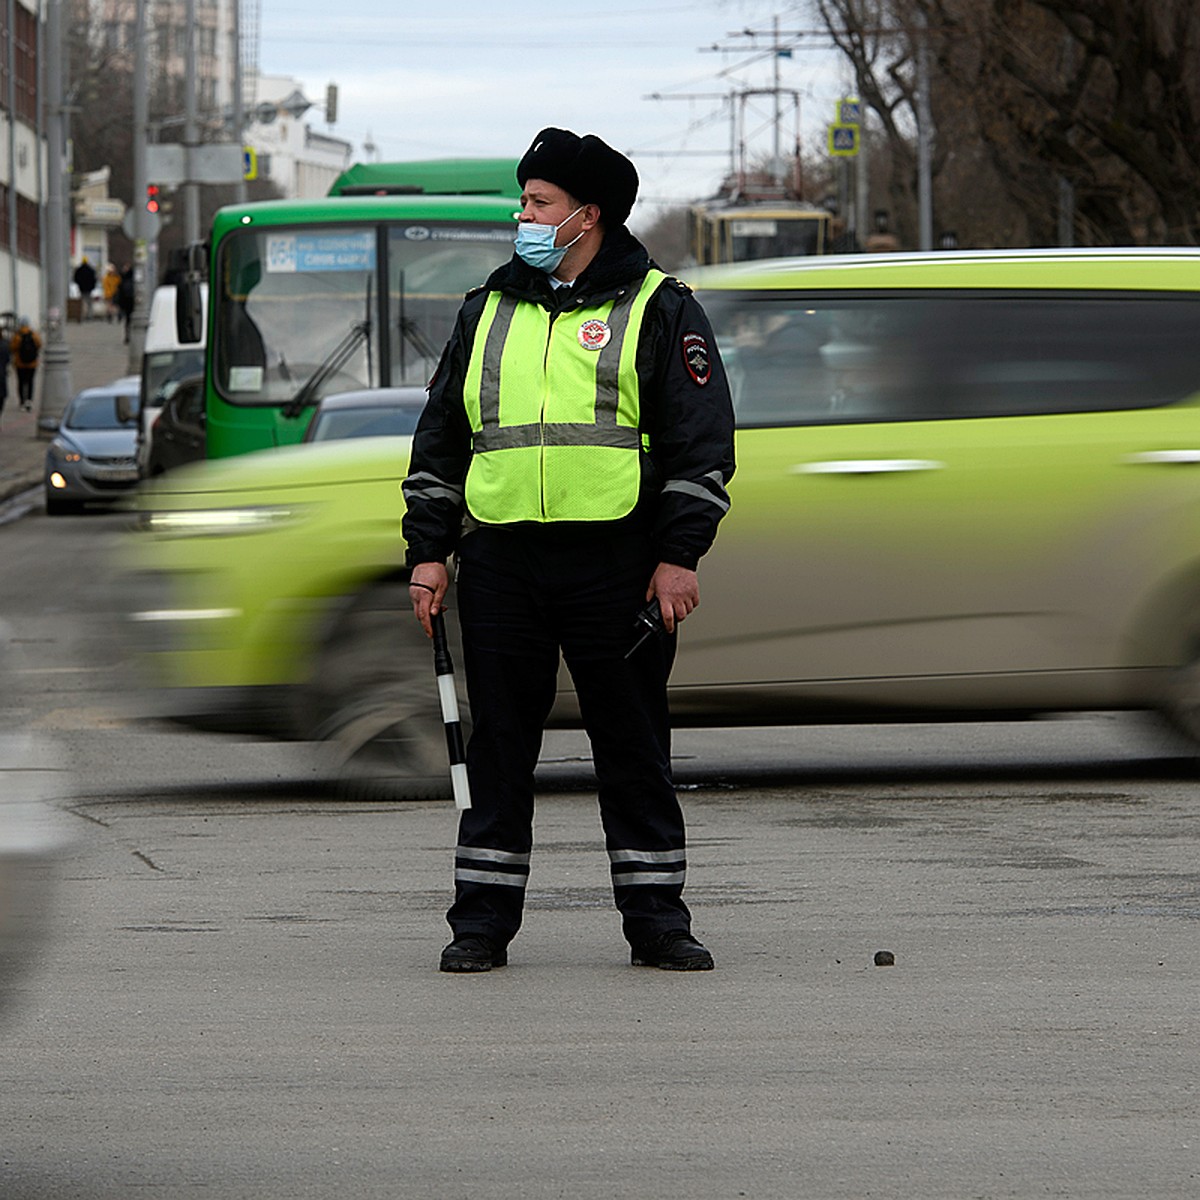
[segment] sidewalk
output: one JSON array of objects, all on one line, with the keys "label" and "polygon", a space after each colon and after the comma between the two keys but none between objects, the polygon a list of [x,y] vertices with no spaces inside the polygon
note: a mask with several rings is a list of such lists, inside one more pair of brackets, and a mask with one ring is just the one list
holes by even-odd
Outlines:
[{"label": "sidewalk", "polygon": [[[8,395],[0,420],[0,502],[41,484],[45,454],[49,436],[38,436],[37,415],[40,407],[43,370],[39,367],[35,381],[34,409],[30,412],[21,412],[17,398],[15,374],[9,372]],[[83,323],[68,323],[65,327],[72,395],[87,387],[103,385],[128,373],[128,348],[123,341],[123,326],[118,322],[108,323],[101,318]]]}]

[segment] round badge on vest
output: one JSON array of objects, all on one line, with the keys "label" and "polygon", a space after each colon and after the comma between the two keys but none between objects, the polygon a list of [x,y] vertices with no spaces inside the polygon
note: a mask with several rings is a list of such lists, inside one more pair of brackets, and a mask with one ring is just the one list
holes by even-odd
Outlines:
[{"label": "round badge on vest", "polygon": [[610,341],[612,332],[608,324],[598,319],[592,319],[583,323],[578,330],[578,342],[586,350],[598,351],[604,348]]}]

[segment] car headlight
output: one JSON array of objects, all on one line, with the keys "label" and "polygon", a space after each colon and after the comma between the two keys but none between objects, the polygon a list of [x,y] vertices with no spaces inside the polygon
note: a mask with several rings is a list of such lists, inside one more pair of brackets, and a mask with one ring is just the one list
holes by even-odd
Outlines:
[{"label": "car headlight", "polygon": [[51,453],[62,461],[67,462],[78,462],[82,460],[82,455],[72,443],[60,436],[56,436],[51,441],[48,448]]},{"label": "car headlight", "polygon": [[142,514],[138,524],[138,530],[164,537],[188,537],[229,536],[259,533],[298,521],[304,516],[306,506],[258,506],[218,509],[155,511]]}]

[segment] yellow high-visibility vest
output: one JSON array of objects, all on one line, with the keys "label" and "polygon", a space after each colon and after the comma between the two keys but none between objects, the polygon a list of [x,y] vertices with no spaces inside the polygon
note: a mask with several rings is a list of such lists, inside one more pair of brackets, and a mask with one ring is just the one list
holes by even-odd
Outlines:
[{"label": "yellow high-visibility vest", "polygon": [[465,484],[466,509],[479,521],[489,523],[616,520],[630,513],[638,500],[640,476],[640,400],[635,358],[647,302],[667,277],[652,269],[636,291],[630,288],[611,301],[552,314],[539,305],[494,292],[487,299],[474,338],[464,384],[464,401],[473,434],[472,457]]}]

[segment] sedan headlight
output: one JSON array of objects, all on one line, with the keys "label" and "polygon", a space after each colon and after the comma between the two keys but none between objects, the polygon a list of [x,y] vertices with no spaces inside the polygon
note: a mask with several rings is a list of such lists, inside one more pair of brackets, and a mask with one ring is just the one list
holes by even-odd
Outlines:
[{"label": "sedan headlight", "polygon": [[305,515],[305,505],[292,506],[264,506],[217,509],[158,511],[143,514],[138,524],[139,530],[163,537],[202,537],[239,535],[263,532],[300,520]]},{"label": "sedan headlight", "polygon": [[53,455],[64,462],[78,462],[82,460],[82,456],[75,446],[60,435],[52,439],[48,448]]}]

